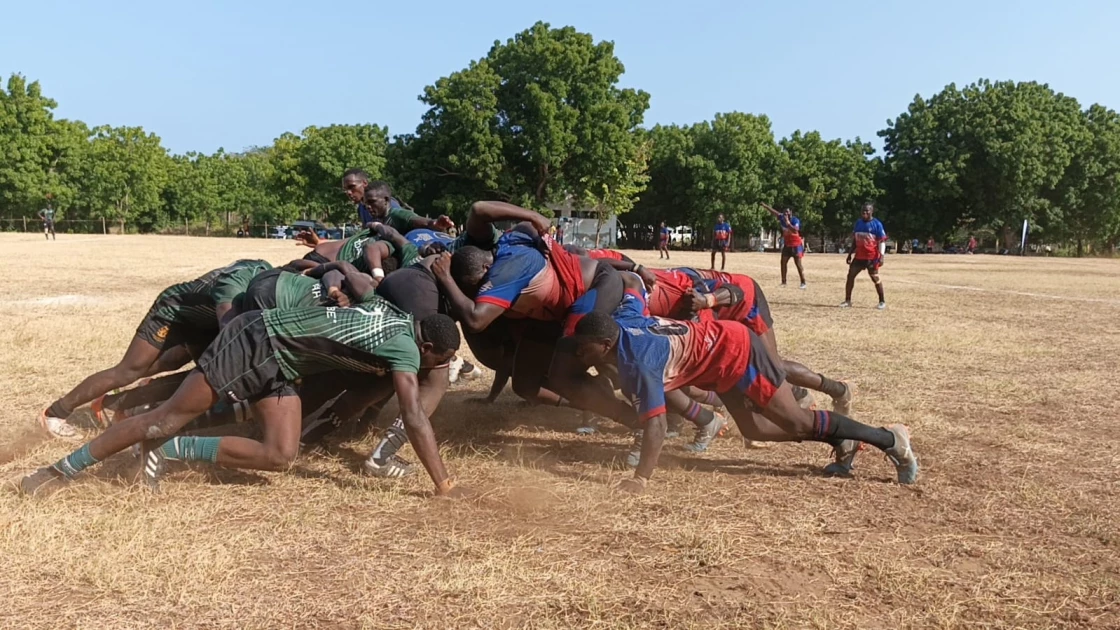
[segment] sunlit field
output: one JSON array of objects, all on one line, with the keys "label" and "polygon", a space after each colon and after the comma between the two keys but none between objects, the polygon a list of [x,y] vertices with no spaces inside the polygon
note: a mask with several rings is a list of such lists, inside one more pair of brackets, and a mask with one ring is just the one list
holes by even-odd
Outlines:
[{"label": "sunlit field", "polygon": [[[808,291],[779,287],[777,254],[732,253],[727,269],[755,276],[770,299],[782,353],[855,386],[854,417],[866,423],[908,423],[923,467],[918,485],[901,488],[888,461],[870,449],[859,456],[854,480],[822,478],[831,451],[810,442],[747,450],[734,433],[700,456],[682,451],[691,431],[668,444],[659,472],[640,498],[615,493],[630,440],[624,428],[607,425],[598,435],[579,436],[580,414],[567,410],[524,407],[508,389],[493,407],[470,402],[487,391],[491,373],[454,385],[433,419],[451,474],[480,495],[469,501],[435,500],[427,476],[382,481],[357,474],[377,436],[351,433],[331,441],[328,455],[302,456],[288,473],[249,473],[200,466],[172,468],[158,496],[133,483],[136,460],[119,454],[49,497],[23,498],[6,485],[0,498],[0,628],[195,628],[361,627],[370,628],[838,628],[1120,627],[1120,261],[945,255],[889,256],[883,271],[889,309],[879,313],[868,277],[858,279],[851,310],[840,310],[846,266],[841,255],[807,255]],[[261,257],[280,264],[307,252],[290,241],[62,235],[53,243],[33,234],[0,235],[7,273],[0,281],[0,479],[9,482],[68,453],[72,446],[45,438],[34,421],[38,412],[89,373],[115,363],[159,290],[240,258]],[[673,252],[672,265],[708,266],[708,254]],[[657,252],[629,252],[640,263],[657,266]],[[396,415],[392,404],[380,416],[383,425]]]}]

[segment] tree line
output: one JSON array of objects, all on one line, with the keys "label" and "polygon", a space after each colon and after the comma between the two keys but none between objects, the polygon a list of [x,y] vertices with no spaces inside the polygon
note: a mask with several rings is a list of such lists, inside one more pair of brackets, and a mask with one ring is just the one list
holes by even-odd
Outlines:
[{"label": "tree line", "polygon": [[289,222],[300,217],[346,223],[355,217],[339,186],[342,171],[355,166],[391,183],[399,197],[421,212],[447,214],[461,222],[473,199],[499,199],[542,210],[565,205],[605,216],[618,213],[628,225],[708,225],[722,212],[742,235],[774,224],[758,203],[795,208],[807,235],[829,240],[846,236],[862,202],[875,201],[892,237],[943,240],[974,232],[984,242],[1006,246],[1025,219],[1046,242],[1075,244],[1076,251],[1114,249],[1120,237],[1120,115],[1101,105],[1086,107],[1040,83],[979,81],[963,88],[951,84],[930,98],[919,96],[878,134],[885,144],[881,157],[862,139],[826,139],[813,130],[776,139],[767,116],[730,111],[696,124],[643,126],[650,94],[618,85],[624,69],[611,44],[571,28],[538,23],[504,42],[496,42],[486,56],[425,88],[420,100],[428,107],[415,131],[391,137],[387,128],[374,124],[332,125],[279,135],[271,145],[227,153],[171,155],[155,134],[138,127],[95,126],[54,117],[55,102],[36,83],[14,73],[0,92],[0,219],[34,216],[49,198],[61,219],[124,222],[143,232],[191,222],[217,226]]}]

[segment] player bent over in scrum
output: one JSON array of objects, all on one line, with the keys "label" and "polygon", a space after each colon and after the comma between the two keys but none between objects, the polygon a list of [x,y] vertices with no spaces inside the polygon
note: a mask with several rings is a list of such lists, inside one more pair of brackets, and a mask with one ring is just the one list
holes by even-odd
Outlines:
[{"label": "player bent over in scrum", "polygon": [[[305,308],[244,313],[226,327],[200,359],[196,368],[168,402],[150,412],[124,420],[58,462],[22,479],[20,489],[30,494],[55,481],[68,480],[96,462],[141,442],[145,480],[154,487],[166,460],[205,461],[228,467],[270,470],[285,470],[298,454],[302,407],[290,384],[298,378],[332,370],[358,372],[377,377],[390,374],[411,443],[441,494],[456,494],[439,454],[435,436],[420,401],[417,374],[421,368],[444,364],[459,347],[459,333],[452,320],[440,314],[419,322],[375,295],[370,278],[359,303],[351,308]],[[186,423],[211,407],[221,397],[231,401],[248,400],[263,430],[262,442],[240,437],[186,437],[174,436]]]},{"label": "player bent over in scrum", "polygon": [[[901,424],[879,429],[858,422],[839,413],[802,409],[795,400],[781,368],[771,357],[757,336],[745,327],[733,322],[686,322],[645,316],[644,297],[630,290],[613,316],[591,312],[577,324],[574,335],[579,359],[587,366],[617,365],[625,395],[638,400],[639,416],[646,423],[640,460],[634,478],[625,480],[619,489],[640,493],[646,486],[656,466],[666,431],[666,391],[689,385],[716,390],[747,438],[774,441],[822,441],[830,444],[847,439],[869,443],[884,451],[895,465],[899,483],[915,484],[919,470],[918,460],[911,449],[908,429]],[[752,405],[764,419],[753,418]]]},{"label": "player bent over in scrum", "polygon": [[226,267],[213,270],[194,280],[174,285],[161,292],[142,321],[124,355],[116,365],[91,375],[43,411],[38,418],[41,426],[54,437],[73,439],[81,436],[76,428],[65,421],[74,410],[115,389],[127,386],[144,377],[180,368],[202,352],[218,333],[219,322],[232,307],[233,295],[223,291],[220,280],[233,271],[245,268],[268,269],[272,266],[261,260],[240,260]]}]

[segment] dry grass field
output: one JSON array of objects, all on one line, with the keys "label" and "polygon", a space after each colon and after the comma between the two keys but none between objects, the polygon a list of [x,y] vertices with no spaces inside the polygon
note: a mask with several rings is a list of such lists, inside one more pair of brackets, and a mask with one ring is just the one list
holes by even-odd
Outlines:
[{"label": "dry grass field", "polygon": [[[789,444],[749,451],[733,436],[695,457],[671,442],[647,494],[636,498],[613,493],[630,438],[620,427],[592,436],[578,436],[579,416],[566,410],[523,408],[509,390],[489,408],[469,401],[489,386],[489,376],[454,387],[433,419],[451,472],[480,496],[470,501],[433,500],[426,476],[397,481],[367,479],[355,473],[375,439],[364,434],[333,442],[330,456],[302,457],[288,474],[248,473],[197,466],[174,468],[157,496],[131,484],[136,465],[127,453],[110,460],[49,497],[28,499],[0,491],[0,627],[7,628],[357,628],[1120,628],[1120,261],[922,255],[889,257],[883,272],[890,309],[878,313],[871,283],[861,276],[851,310],[840,310],[845,266],[840,256],[809,255],[809,290],[779,289],[777,254],[730,255],[728,269],[754,275],[770,297],[783,353],[855,385],[854,417],[870,424],[909,423],[923,467],[918,485],[901,488],[885,458],[865,450],[850,481],[820,477],[830,451],[821,444]],[[149,303],[162,288],[242,257],[264,257],[277,264],[305,253],[289,241],[63,235],[49,244],[34,235],[4,235],[0,244],[8,274],[0,280],[0,479],[6,482],[62,456],[72,448],[39,434],[35,414],[87,374],[117,361]],[[675,253],[673,264],[707,265],[706,254]],[[639,252],[636,260],[657,265],[653,252]]]}]

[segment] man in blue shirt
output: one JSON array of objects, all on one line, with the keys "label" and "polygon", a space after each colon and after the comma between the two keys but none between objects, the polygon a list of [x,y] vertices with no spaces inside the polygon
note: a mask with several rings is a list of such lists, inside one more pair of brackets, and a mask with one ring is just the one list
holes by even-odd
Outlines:
[{"label": "man in blue shirt", "polygon": [[845,301],[839,305],[843,308],[851,308],[851,298],[856,276],[865,269],[873,282],[879,297],[878,310],[886,309],[884,290],[879,271],[883,263],[885,245],[887,235],[881,222],[873,217],[874,207],[871,203],[865,203],[861,210],[861,218],[857,220],[853,229],[852,248],[847,257],[849,267],[845,290]]},{"label": "man in blue shirt", "polygon": [[725,270],[726,262],[726,253],[731,247],[733,234],[730,224],[726,222],[723,213],[718,215],[716,224],[713,233],[713,242],[711,258],[711,265],[710,269],[714,270],[715,256],[718,251],[721,255],[721,271]]}]

